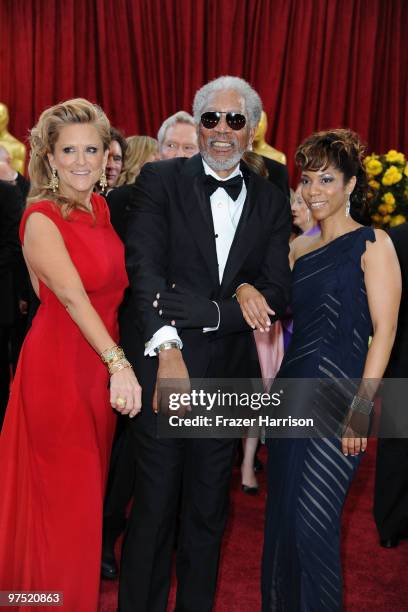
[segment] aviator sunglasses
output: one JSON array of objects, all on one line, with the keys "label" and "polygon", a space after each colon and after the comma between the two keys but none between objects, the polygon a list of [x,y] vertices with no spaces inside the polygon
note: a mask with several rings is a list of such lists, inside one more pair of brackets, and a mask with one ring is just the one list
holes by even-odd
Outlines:
[{"label": "aviator sunglasses", "polygon": [[218,124],[220,120],[222,115],[226,115],[226,122],[229,127],[234,130],[241,130],[246,124],[246,118],[243,114],[232,112],[208,111],[201,115],[201,124],[207,129],[211,129],[215,128]]}]

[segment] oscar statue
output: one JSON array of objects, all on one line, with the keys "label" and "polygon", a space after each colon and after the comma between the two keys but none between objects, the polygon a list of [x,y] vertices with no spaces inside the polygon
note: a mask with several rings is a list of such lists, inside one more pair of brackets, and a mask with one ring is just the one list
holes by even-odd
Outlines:
[{"label": "oscar statue", "polygon": [[282,164],[286,164],[286,158],[285,154],[279,151],[270,145],[266,143],[265,138],[266,133],[267,129],[267,115],[263,110],[262,112],[261,118],[258,124],[253,143],[253,151],[259,155],[269,158],[278,162]]},{"label": "oscar statue", "polygon": [[7,150],[11,158],[11,163],[13,168],[22,175],[24,174],[24,166],[26,154],[26,148],[24,144],[20,142],[8,132],[9,115],[7,107],[5,104],[0,102],[0,146]]}]

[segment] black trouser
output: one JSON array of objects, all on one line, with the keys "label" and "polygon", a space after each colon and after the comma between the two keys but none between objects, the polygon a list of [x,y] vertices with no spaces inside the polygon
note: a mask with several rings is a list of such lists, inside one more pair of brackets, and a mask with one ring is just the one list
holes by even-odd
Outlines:
[{"label": "black trouser", "polygon": [[130,435],[125,419],[129,420],[129,417],[119,417],[116,437],[114,443],[110,462],[107,488],[104,505],[103,526],[103,544],[105,549],[109,552],[111,551],[115,541],[125,527],[126,521],[126,509],[134,490],[134,454],[130,443],[129,442]]},{"label": "black trouser", "polygon": [[228,512],[229,487],[236,448],[236,440],[212,439],[156,439],[134,423],[130,428],[135,459],[135,495],[122,552],[119,598],[120,612],[166,612],[170,584],[171,566],[176,521],[179,508],[181,487],[182,492],[177,553],[177,575],[178,583],[176,607],[177,612],[210,612],[213,606],[217,577],[220,548]]},{"label": "black trouser", "polygon": [[374,504],[374,515],[380,539],[387,539],[398,537],[399,533],[408,529],[408,438],[403,438],[378,439]]}]

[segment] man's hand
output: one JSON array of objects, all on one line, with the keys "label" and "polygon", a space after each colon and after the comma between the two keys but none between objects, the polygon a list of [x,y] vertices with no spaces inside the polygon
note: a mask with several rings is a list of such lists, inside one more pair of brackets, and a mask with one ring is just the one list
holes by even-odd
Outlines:
[{"label": "man's hand", "polygon": [[238,302],[245,320],[252,329],[257,329],[261,332],[268,331],[271,325],[269,315],[275,315],[275,313],[269,306],[265,298],[256,288],[249,284],[245,283],[237,289],[236,294]]},{"label": "man's hand", "polygon": [[158,293],[152,305],[158,310],[158,314],[172,325],[178,328],[194,328],[217,327],[219,322],[219,311],[217,306],[214,302],[207,298],[189,293],[182,289],[173,285],[171,290]]},{"label": "man's hand", "polygon": [[[156,385],[153,397],[153,411],[157,413],[160,411],[163,414],[169,414],[169,396],[173,393],[181,394],[186,393],[190,394],[191,388],[188,371],[185,364],[180,350],[175,348],[162,351],[158,356],[159,362]],[[189,406],[180,406],[178,410],[172,411],[172,414],[183,417],[185,412],[190,410]]]}]

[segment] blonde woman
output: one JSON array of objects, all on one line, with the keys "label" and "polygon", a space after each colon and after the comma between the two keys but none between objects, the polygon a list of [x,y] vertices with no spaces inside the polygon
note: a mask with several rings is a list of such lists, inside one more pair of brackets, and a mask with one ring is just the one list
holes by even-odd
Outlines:
[{"label": "blonde woman", "polygon": [[[20,236],[32,284],[41,303],[22,349],[0,440],[0,464],[5,467],[2,476],[0,506],[0,585],[3,590],[63,592],[63,607],[68,612],[96,612],[98,606],[103,494],[115,421],[112,407],[133,418],[141,409],[141,389],[123,352],[116,344],[118,337],[117,310],[128,282],[125,269],[123,248],[110,223],[105,199],[93,192],[96,182],[106,183],[105,170],[110,140],[109,122],[102,110],[84,99],[73,99],[45,110],[31,133],[31,157],[29,167],[31,189],[20,229]],[[61,600],[56,596],[51,603],[58,604]]]},{"label": "blonde woman", "polygon": [[155,161],[160,159],[157,140],[148,136],[131,136],[126,139],[127,143],[127,148],[125,162],[120,176],[117,182],[116,186],[134,183],[144,163]]}]

